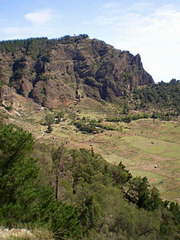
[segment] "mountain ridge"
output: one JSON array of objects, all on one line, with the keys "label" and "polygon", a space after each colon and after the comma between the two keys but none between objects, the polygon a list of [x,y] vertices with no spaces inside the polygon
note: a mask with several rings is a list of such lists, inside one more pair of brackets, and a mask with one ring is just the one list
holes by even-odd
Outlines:
[{"label": "mountain ridge", "polygon": [[94,39],[91,40],[86,34],[74,37],[66,36],[56,40],[49,40],[45,38],[10,41],[0,43],[0,79],[7,84],[17,92],[25,97],[32,98],[35,102],[44,106],[54,108],[60,104],[67,105],[78,99],[85,97],[89,97],[101,101],[116,102],[121,97],[134,90],[139,86],[150,85],[154,82],[150,74],[145,71],[142,64],[140,55],[133,56],[129,51],[124,51],[118,50],[102,41]]}]

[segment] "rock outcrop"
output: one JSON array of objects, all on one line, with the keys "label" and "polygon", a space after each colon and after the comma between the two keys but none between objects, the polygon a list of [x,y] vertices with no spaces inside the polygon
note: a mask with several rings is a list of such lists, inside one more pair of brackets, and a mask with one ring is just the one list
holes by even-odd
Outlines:
[{"label": "rock outcrop", "polygon": [[45,38],[3,42],[0,43],[0,80],[14,88],[16,92],[26,97],[33,98],[34,101],[46,107],[55,107],[61,104],[67,105],[77,98],[86,97],[94,98],[99,101],[103,100],[111,102],[115,102],[122,96],[126,95],[128,91],[132,91],[139,86],[148,85],[153,83],[153,78],[144,70],[139,53],[136,57],[127,51],[121,51],[116,49],[102,41],[94,39],[89,39],[87,35],[79,35],[81,36],[71,37],[67,36],[58,40],[49,40]]}]

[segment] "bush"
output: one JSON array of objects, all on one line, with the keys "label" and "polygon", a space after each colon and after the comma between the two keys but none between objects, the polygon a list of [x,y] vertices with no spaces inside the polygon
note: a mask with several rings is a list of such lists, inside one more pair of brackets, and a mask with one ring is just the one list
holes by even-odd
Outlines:
[{"label": "bush", "polygon": [[13,106],[11,105],[10,105],[6,107],[6,110],[11,111],[13,110]]}]

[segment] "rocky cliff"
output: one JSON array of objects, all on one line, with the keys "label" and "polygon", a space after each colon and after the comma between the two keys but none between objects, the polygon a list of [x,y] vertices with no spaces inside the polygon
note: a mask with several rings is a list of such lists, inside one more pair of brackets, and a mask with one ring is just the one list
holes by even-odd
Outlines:
[{"label": "rocky cliff", "polygon": [[34,101],[46,107],[55,107],[60,104],[67,105],[76,99],[87,97],[93,98],[99,101],[104,100],[111,102],[115,102],[122,96],[126,95],[128,91],[132,91],[139,86],[148,85],[153,83],[152,77],[144,70],[139,53],[136,57],[127,51],[121,51],[116,49],[102,41],[91,39],[86,35],[82,35],[74,37],[67,36],[60,39],[49,40],[45,38],[21,40],[1,42],[0,45],[0,84],[7,84],[17,92],[25,97],[33,98]]}]

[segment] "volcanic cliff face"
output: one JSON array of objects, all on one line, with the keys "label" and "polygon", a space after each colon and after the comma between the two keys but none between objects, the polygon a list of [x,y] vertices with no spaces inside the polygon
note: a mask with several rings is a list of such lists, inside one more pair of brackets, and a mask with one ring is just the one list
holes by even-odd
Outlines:
[{"label": "volcanic cliff face", "polygon": [[143,68],[139,54],[134,56],[127,51],[116,50],[111,46],[102,41],[89,39],[87,35],[79,35],[81,36],[71,37],[67,36],[58,40],[49,40],[45,38],[39,39],[34,39],[0,42],[0,79],[2,83],[7,83],[19,93],[26,97],[33,98],[34,101],[47,107],[55,107],[59,104],[69,104],[77,98],[86,97],[94,98],[99,101],[104,100],[111,102],[118,101],[119,97],[126,95],[127,92],[132,90],[139,86],[153,84],[153,79]]}]

